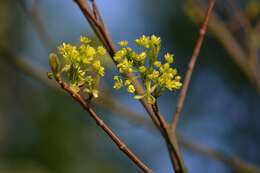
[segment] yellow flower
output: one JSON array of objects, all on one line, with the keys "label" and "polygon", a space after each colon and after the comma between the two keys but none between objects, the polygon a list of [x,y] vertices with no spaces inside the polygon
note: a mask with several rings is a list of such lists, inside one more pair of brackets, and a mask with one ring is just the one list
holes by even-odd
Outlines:
[{"label": "yellow flower", "polygon": [[88,84],[88,85],[92,85],[92,84],[94,80],[92,76],[87,76],[85,79]]},{"label": "yellow flower", "polygon": [[98,73],[100,76],[104,76],[105,72],[105,68],[104,67],[100,67],[99,71],[98,69]]},{"label": "yellow flower", "polygon": [[143,36],[138,39],[135,40],[135,42],[138,46],[142,46],[146,48],[149,48],[150,46],[150,38],[146,36],[143,35]]},{"label": "yellow flower", "polygon": [[104,67],[101,66],[101,64],[100,60],[95,60],[97,61],[94,61],[93,65],[92,63],[92,67],[93,67],[95,71],[97,71],[100,76],[104,76],[105,71],[104,73]]},{"label": "yellow flower", "polygon": [[160,72],[165,72],[170,68],[170,64],[168,63],[163,64],[160,68]]},{"label": "yellow flower", "polygon": [[87,55],[85,56],[92,57],[96,55],[96,51],[94,47],[93,49],[93,47],[88,45],[86,48],[85,52],[86,54]]},{"label": "yellow flower", "polygon": [[161,42],[160,37],[155,37],[157,36],[153,35],[151,37],[151,41],[150,39],[151,44],[158,46],[159,46]]},{"label": "yellow flower", "polygon": [[58,48],[60,55],[61,55],[66,59],[73,60],[77,60],[78,62],[79,58],[79,53],[76,47],[77,46],[70,45],[72,44],[63,43],[62,45],[58,47]]},{"label": "yellow flower", "polygon": [[115,57],[114,55],[114,60],[118,62],[122,60],[126,55],[127,54],[127,50],[125,48],[123,49],[122,49],[116,52]]},{"label": "yellow flower", "polygon": [[126,58],[125,60],[118,64],[117,65],[118,69],[119,67],[119,72],[122,73],[129,73],[133,72],[132,65],[131,61],[130,63]]},{"label": "yellow flower", "polygon": [[146,67],[144,66],[140,66],[139,69],[140,74],[141,73],[145,73],[146,71]]},{"label": "yellow flower", "polygon": [[97,52],[101,55],[105,55],[106,54],[106,50],[103,46],[99,46],[97,49]]},{"label": "yellow flower", "polygon": [[153,70],[151,74],[148,74],[148,77],[153,80],[157,80],[155,79],[158,78],[160,74],[159,71]]},{"label": "yellow flower", "polygon": [[164,56],[166,61],[171,64],[172,62],[173,64],[174,58],[173,60],[173,55],[169,53],[166,53],[168,54],[164,54],[166,55]]},{"label": "yellow flower", "polygon": [[114,76],[114,80],[115,82],[113,88],[118,90],[119,89],[123,86],[123,83],[122,78],[121,80],[119,76]]},{"label": "yellow flower", "polygon": [[88,37],[84,36],[81,36],[80,39],[80,43],[85,44],[87,44],[91,42],[91,41]]},{"label": "yellow flower", "polygon": [[181,76],[176,76],[175,79],[176,81],[180,81],[181,80]]},{"label": "yellow flower", "polygon": [[93,97],[96,98],[99,96],[99,91],[95,89],[93,89],[92,92]]},{"label": "yellow flower", "polygon": [[133,58],[137,61],[144,61],[147,55],[146,56],[146,52],[142,52],[138,55],[134,57],[136,58]]},{"label": "yellow flower", "polygon": [[128,46],[128,41],[124,41],[126,40],[122,41],[118,42],[118,43],[121,47],[125,47]]},{"label": "yellow flower", "polygon": [[129,85],[127,88],[127,91],[130,93],[134,93],[135,91],[135,89],[133,85]]},{"label": "yellow flower", "polygon": [[130,85],[131,83],[131,81],[127,79],[125,81],[125,85]]},{"label": "yellow flower", "polygon": [[159,61],[155,61],[154,64],[156,67],[161,67],[161,62]]},{"label": "yellow flower", "polygon": [[101,66],[100,60],[98,60],[94,61],[94,63],[92,65],[95,70],[98,70]]}]

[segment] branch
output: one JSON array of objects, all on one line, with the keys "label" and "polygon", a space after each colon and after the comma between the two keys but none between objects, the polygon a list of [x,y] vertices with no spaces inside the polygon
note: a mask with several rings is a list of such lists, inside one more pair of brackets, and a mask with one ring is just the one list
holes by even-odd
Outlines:
[{"label": "branch", "polygon": [[55,75],[55,80],[56,78],[57,83],[59,83],[60,87],[74,98],[74,100],[80,104],[84,110],[88,112],[92,119],[93,118],[96,122],[97,124],[110,138],[118,147],[123,153],[127,155],[127,157],[131,160],[145,173],[153,173],[153,171],[144,164],[121,140],[117,136],[95,112],[85,101],[78,93],[76,93],[70,89],[70,87],[65,83],[64,83],[58,75]]},{"label": "branch", "polygon": [[[95,0],[93,2],[93,7],[92,12],[85,0],[74,0],[76,4],[77,4],[87,20],[90,24],[93,29],[104,45],[107,49],[111,57],[115,64],[117,64],[117,63],[113,58],[116,51],[111,38],[110,37],[105,26],[101,16],[96,5],[96,4]],[[160,121],[157,116],[161,114],[157,111],[154,112],[154,111],[151,105],[143,98],[144,99],[140,99],[140,101],[149,115],[152,120],[154,124],[161,133],[163,135],[168,147],[170,154],[171,158],[175,158],[173,159],[176,160],[182,160],[180,153],[178,150],[176,138],[170,138],[170,131],[165,131],[161,125]],[[136,90],[136,93],[140,95],[144,93],[144,91],[143,87],[132,72],[125,75],[132,81],[132,82]],[[181,173],[185,172],[183,168],[185,167],[183,162],[175,162],[172,160],[173,168],[176,173]],[[161,120],[165,121],[163,116],[159,116]],[[179,154],[174,154],[174,153],[178,153]]]},{"label": "branch", "polygon": [[210,16],[211,16],[215,2],[215,0],[210,0],[208,4],[207,11],[202,25],[200,29],[199,36],[196,42],[196,44],[191,57],[185,77],[182,89],[181,89],[179,97],[176,108],[176,111],[173,117],[174,117],[171,126],[172,130],[175,131],[180,117],[180,114],[183,108],[184,102],[185,101],[189,85],[193,71],[193,70],[195,66],[198,55],[199,55],[206,32]]},{"label": "branch", "polygon": [[90,24],[92,28],[98,37],[102,42],[106,48],[110,56],[113,57],[116,51],[116,49],[109,34],[108,33],[102,19],[94,1],[94,6],[93,4],[95,14],[93,13],[88,5],[85,0],[74,0],[76,4],[77,4],[81,11],[84,15],[87,20]]}]

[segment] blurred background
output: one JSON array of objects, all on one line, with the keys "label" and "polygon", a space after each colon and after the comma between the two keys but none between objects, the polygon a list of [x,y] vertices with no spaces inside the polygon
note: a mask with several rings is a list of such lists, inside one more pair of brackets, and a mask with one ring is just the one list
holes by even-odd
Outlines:
[{"label": "blurred background", "polygon": [[[94,121],[66,94],[61,91],[54,82],[47,78],[46,72],[50,71],[48,64],[48,54],[63,42],[78,43],[79,36],[84,35],[91,37],[100,45],[96,37],[77,6],[72,0],[0,0],[0,147],[0,173],[98,173],[141,172],[128,160],[96,125]],[[186,164],[191,173],[203,172],[220,173],[253,173],[260,172],[260,99],[259,95],[260,87],[260,0],[218,0],[201,53],[194,71],[190,87],[178,129],[180,143]],[[97,0],[97,4],[112,37],[115,43],[121,40],[128,40],[133,45],[133,40],[143,35],[154,34],[161,37],[162,43],[162,53],[168,51],[175,54],[175,65],[183,77],[198,34],[199,25],[206,9],[207,1],[199,0],[124,0]],[[111,76],[117,72],[107,56],[106,64],[108,68],[106,77],[102,84],[102,97],[95,102],[95,109],[136,154],[157,173],[164,173],[172,171],[170,160],[163,140],[151,124],[150,120],[140,103],[133,99],[124,91],[113,91]],[[170,92],[164,94],[159,100],[160,111],[171,121],[179,92]]]}]

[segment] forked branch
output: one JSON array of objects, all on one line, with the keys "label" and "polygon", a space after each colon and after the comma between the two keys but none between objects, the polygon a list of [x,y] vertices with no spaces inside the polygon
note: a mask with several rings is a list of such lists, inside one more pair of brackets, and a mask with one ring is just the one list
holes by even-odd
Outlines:
[{"label": "forked branch", "polygon": [[[90,24],[93,29],[104,45],[107,49],[112,59],[113,60],[115,59],[113,59],[115,52],[115,48],[103,22],[103,21],[94,0],[92,5],[93,9],[91,10],[85,0],[74,0],[76,4],[77,4],[87,20]],[[173,151],[178,148],[174,146],[173,148],[174,144],[172,140],[170,140],[170,136],[169,131],[165,131],[161,125],[159,120],[158,117],[159,115],[161,120],[165,121],[163,116],[161,116],[159,112],[156,110],[157,113],[155,114],[151,104],[149,104],[144,98],[139,100],[151,118],[154,124],[161,133],[165,140],[167,144],[171,158],[174,158],[174,160],[182,160],[179,154],[177,155],[173,153],[179,153],[179,151]],[[137,94],[142,95],[144,92],[143,86],[142,86],[133,73],[126,73],[127,77],[131,80],[135,88]],[[182,169],[179,169],[184,167],[184,165],[180,165],[178,164],[183,162],[173,162],[173,165],[175,172],[182,173],[183,173]],[[117,64],[116,60],[114,63]]]}]

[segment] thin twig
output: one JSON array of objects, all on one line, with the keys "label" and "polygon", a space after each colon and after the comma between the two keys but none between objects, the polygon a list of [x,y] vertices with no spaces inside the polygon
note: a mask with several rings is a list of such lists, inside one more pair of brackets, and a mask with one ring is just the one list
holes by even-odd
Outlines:
[{"label": "thin twig", "polygon": [[[100,17],[96,18],[95,16],[89,7],[85,0],[74,0],[90,24],[93,29],[108,51],[108,52],[112,58],[113,57],[116,51],[115,47],[110,36],[109,35],[103,22],[103,21],[101,22],[99,18],[101,17],[96,6],[93,8],[96,10],[94,10],[98,15]],[[97,18],[99,20],[96,20]]]},{"label": "thin twig", "polygon": [[180,117],[180,114],[183,108],[184,103],[187,93],[193,70],[195,66],[198,55],[199,55],[206,32],[209,20],[212,13],[215,2],[215,0],[210,0],[208,4],[207,11],[202,25],[200,29],[199,36],[196,42],[195,47],[192,54],[185,77],[182,89],[181,89],[177,104],[175,113],[173,116],[173,120],[171,126],[172,130],[175,131]]},{"label": "thin twig", "polygon": [[127,155],[127,157],[131,160],[145,173],[153,173],[153,171],[144,164],[121,140],[117,136],[108,126],[95,112],[85,101],[78,93],[76,93],[70,89],[70,87],[64,82],[61,79],[57,74],[55,77],[55,78],[63,90],[70,94],[74,99],[76,101],[81,105],[84,110],[88,112],[91,117],[95,120],[97,124],[110,138],[118,147],[123,153]]},{"label": "thin twig", "polygon": [[97,7],[96,2],[96,0],[92,0],[92,8],[95,19],[95,20],[99,20],[98,17],[99,16]]},{"label": "thin twig", "polygon": [[96,0],[92,0],[92,7],[95,18],[96,16],[96,20],[98,20],[100,22],[104,29],[106,28],[100,13],[97,7]]}]

